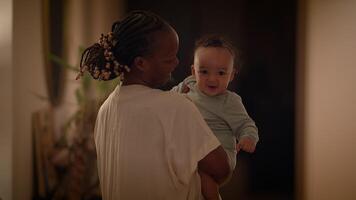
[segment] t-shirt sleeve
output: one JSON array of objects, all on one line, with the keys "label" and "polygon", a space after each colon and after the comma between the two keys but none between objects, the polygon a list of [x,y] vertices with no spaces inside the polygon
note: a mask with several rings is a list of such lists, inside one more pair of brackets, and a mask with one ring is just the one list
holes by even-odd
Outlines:
[{"label": "t-shirt sleeve", "polygon": [[172,133],[171,138],[169,144],[171,165],[174,172],[178,178],[180,182],[184,184],[188,184],[193,174],[197,169],[198,162],[213,150],[217,148],[220,144],[220,143],[210,130],[197,108],[188,100],[184,98],[184,103],[177,108],[174,123],[172,123]]}]

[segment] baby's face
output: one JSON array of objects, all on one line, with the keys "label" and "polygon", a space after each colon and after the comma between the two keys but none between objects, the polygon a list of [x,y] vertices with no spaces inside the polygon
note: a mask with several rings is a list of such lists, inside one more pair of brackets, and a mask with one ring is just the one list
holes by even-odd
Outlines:
[{"label": "baby's face", "polygon": [[234,60],[233,56],[229,50],[225,48],[221,47],[201,47],[196,50],[194,58],[194,63],[192,66],[192,74],[196,77],[197,85],[200,91],[209,96],[214,96],[225,93],[227,89],[229,82],[233,80],[235,71],[233,66],[234,64]]}]

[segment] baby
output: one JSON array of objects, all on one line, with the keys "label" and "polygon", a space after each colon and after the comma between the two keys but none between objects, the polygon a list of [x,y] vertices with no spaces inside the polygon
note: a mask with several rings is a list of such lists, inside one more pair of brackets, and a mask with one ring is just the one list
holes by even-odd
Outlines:
[{"label": "baby", "polygon": [[[180,93],[184,93],[198,108],[208,125],[219,140],[221,144],[226,151],[231,169],[231,176],[236,164],[236,155],[241,150],[251,153],[255,151],[256,145],[259,139],[258,134],[258,130],[254,122],[249,116],[245,109],[240,96],[235,93],[228,90],[227,88],[237,72],[237,68],[235,68],[234,63],[236,53],[233,46],[220,36],[205,36],[196,42],[194,56],[194,63],[191,67],[192,75],[187,78],[178,85],[172,88],[172,90]],[[206,174],[200,172],[202,185],[202,193],[206,199],[219,199],[218,185]]]}]

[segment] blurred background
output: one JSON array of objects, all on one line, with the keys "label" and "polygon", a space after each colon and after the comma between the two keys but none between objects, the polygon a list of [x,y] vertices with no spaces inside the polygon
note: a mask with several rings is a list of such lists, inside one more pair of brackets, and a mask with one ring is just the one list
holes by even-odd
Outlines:
[{"label": "blurred background", "polygon": [[81,50],[97,41],[101,33],[110,31],[112,22],[119,19],[132,10],[141,9],[153,11],[171,23],[180,36],[179,65],[173,74],[174,80],[161,89],[168,89],[189,75],[192,61],[194,41],[204,34],[211,33],[223,34],[232,40],[241,53],[242,69],[229,87],[241,96],[247,110],[259,128],[260,141],[254,154],[240,153],[235,173],[230,183],[221,189],[222,199],[231,200],[239,199],[256,200],[316,200],[333,199],[356,200],[356,149],[353,143],[356,139],[356,56],[356,0],[269,0],[227,0],[213,1],[191,0],[172,1],[114,0],[0,0],[0,91],[0,128],[0,200],[53,199],[101,199],[96,175],[95,154],[91,136],[97,108],[117,82],[98,83],[85,76],[81,81],[74,81]]}]

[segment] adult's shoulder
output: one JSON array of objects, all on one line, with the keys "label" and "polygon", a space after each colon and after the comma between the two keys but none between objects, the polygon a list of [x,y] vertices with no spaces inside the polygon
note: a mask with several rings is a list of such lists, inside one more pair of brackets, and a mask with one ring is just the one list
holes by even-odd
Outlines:
[{"label": "adult's shoulder", "polygon": [[116,89],[103,101],[103,102],[100,107],[98,111],[99,113],[103,112],[108,109],[109,109],[109,108],[111,105],[113,101],[112,99],[115,97],[114,93]]},{"label": "adult's shoulder", "polygon": [[[187,98],[185,94],[181,94],[176,92],[170,91],[166,91],[168,92],[164,92],[161,96],[164,97],[157,101],[159,101],[159,102],[164,101],[166,104],[166,105],[170,105],[171,108],[172,106],[178,109],[195,109],[195,105]],[[162,106],[163,106],[163,102],[162,102]]]}]

